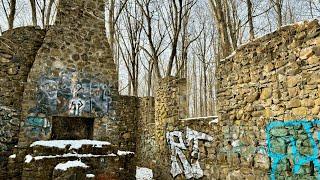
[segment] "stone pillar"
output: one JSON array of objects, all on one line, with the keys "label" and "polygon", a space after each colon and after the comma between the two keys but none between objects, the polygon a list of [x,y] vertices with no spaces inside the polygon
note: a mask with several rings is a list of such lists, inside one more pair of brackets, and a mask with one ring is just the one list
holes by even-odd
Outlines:
[{"label": "stone pillar", "polygon": [[138,166],[150,168],[155,170],[154,153],[156,149],[155,136],[155,103],[154,105],[155,99],[152,97],[142,97],[144,98],[139,98],[138,102],[137,121],[137,130],[136,135],[137,133],[136,145],[135,158],[136,156],[138,162]]},{"label": "stone pillar", "polygon": [[44,37],[45,31],[31,27],[22,27],[4,32],[2,36],[0,36],[0,179],[7,179],[7,169],[6,169],[8,158],[12,153],[14,146],[18,143],[18,138],[20,121],[21,101],[23,96],[24,86],[27,80],[27,77],[37,52],[40,47]]},{"label": "stone pillar", "polygon": [[185,92],[186,86],[186,82],[183,78],[179,80],[173,77],[168,77],[161,80],[159,87],[156,92],[155,103],[155,120],[156,132],[155,137],[157,149],[156,162],[159,167],[156,169],[160,172],[155,171],[156,178],[165,179],[171,179],[172,177],[170,173],[170,157],[169,148],[167,144],[166,137],[166,131],[174,131],[174,125],[179,119],[184,118],[186,113],[185,110],[188,108],[180,108],[181,105],[187,105],[183,92]]}]

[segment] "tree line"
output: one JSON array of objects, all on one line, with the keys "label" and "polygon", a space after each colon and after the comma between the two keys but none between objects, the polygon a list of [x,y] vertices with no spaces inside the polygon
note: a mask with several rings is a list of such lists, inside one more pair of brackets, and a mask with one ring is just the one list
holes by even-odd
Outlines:
[{"label": "tree line", "polygon": [[[160,0],[106,0],[106,32],[119,73],[120,84],[119,89],[120,93],[135,96],[153,96],[156,88],[159,84],[159,80],[165,77],[174,76],[178,78],[186,78],[188,85],[188,97],[190,109],[190,116],[205,116],[215,114],[215,69],[220,60],[231,54],[240,45],[288,24],[307,19],[320,18],[320,0],[314,0]],[[30,25],[46,28],[54,22],[58,0],[31,0],[17,3],[16,0],[1,0],[1,6],[0,17],[4,23],[0,23],[1,31],[19,26]]]}]

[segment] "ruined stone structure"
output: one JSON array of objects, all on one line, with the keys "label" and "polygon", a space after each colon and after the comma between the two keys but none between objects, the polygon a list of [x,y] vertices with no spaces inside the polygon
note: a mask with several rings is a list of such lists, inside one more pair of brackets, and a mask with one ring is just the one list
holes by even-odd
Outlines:
[{"label": "ruined stone structure", "polygon": [[318,155],[320,102],[319,98],[320,58],[320,26],[317,20],[288,26],[239,47],[234,54],[219,63],[217,77],[218,117],[188,118],[188,106],[186,94],[186,80],[169,77],[161,80],[155,96],[142,98],[118,95],[118,76],[104,29],[104,0],[61,0],[59,4],[56,23],[46,31],[31,27],[23,27],[8,31],[0,38],[0,161],[0,179],[135,179],[135,170],[138,166],[153,169],[153,179],[275,179],[287,177],[317,179],[320,169]]},{"label": "ruined stone structure", "polygon": [[[319,89],[320,71],[320,26],[318,20],[287,26],[240,47],[233,56],[229,57],[220,63],[218,69],[218,79],[217,83],[219,120],[223,125],[222,129],[223,134],[221,138],[224,142],[230,142],[230,148],[227,154],[230,159],[229,165],[233,165],[234,169],[227,169],[223,174],[230,174],[236,177],[240,175],[244,177],[253,176],[267,177],[269,172],[271,179],[280,179],[291,177],[298,179],[319,179],[318,145],[319,139],[318,134],[319,102],[320,93]],[[234,166],[236,161],[238,165]]]},{"label": "ruined stone structure", "polygon": [[8,157],[11,153],[13,147],[17,144],[18,140],[21,106],[21,102],[23,97],[24,85],[27,80],[28,74],[35,58],[37,51],[42,44],[45,32],[42,30],[31,27],[24,27],[22,28],[18,28],[4,33],[0,38],[0,65],[1,69],[0,74],[0,126],[0,180],[6,173],[6,168],[8,160]]}]

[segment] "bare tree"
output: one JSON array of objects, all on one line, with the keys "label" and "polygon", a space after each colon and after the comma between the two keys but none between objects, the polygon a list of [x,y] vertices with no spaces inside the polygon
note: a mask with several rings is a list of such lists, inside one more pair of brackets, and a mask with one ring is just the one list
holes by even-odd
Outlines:
[{"label": "bare tree", "polygon": [[36,0],[30,0],[31,9],[32,15],[32,20],[33,26],[37,26],[37,17],[36,4]]},{"label": "bare tree", "polygon": [[118,27],[118,33],[122,41],[119,45],[119,49],[123,60],[125,64],[129,77],[129,85],[128,83],[129,91],[129,96],[131,93],[132,88],[132,95],[138,96],[139,65],[140,55],[139,57],[140,49],[140,41],[142,29],[142,18],[141,20],[142,15],[139,9],[136,4],[131,5],[127,4],[123,15],[123,24],[126,30],[122,31]]},{"label": "bare tree", "polygon": [[[144,17],[144,24],[142,27],[148,43],[148,48],[142,45],[141,48],[149,57],[152,61],[152,66],[154,70],[154,72],[158,80],[162,78],[159,66],[160,59],[160,55],[164,52],[166,48],[162,48],[164,39],[166,35],[166,32],[162,32],[160,27],[161,25],[159,19],[156,20],[158,21],[153,22],[154,11],[151,11],[152,3],[151,5],[151,0],[136,0],[136,2],[139,6],[141,10]],[[155,35],[156,34],[158,35],[156,40],[154,39]]]},{"label": "bare tree", "polygon": [[42,2],[39,2],[39,0],[36,0],[36,3],[40,11],[42,26],[44,28],[46,26],[45,21],[46,4],[47,2],[46,0],[42,0]]},{"label": "bare tree", "polygon": [[282,13],[283,5],[284,0],[270,0],[270,1],[274,6],[275,11],[276,13],[277,25],[278,29],[282,27],[281,26],[283,25],[283,17]]},{"label": "bare tree", "polygon": [[9,29],[13,29],[14,22],[16,13],[16,0],[13,0],[7,1],[7,3],[9,7],[9,13],[6,6],[6,3],[2,0],[1,0],[1,4],[7,20],[8,26]]},{"label": "bare tree", "polygon": [[49,2],[46,15],[45,25],[48,26],[50,23],[51,13],[53,5],[55,1],[56,0],[49,0]]},{"label": "bare tree", "polygon": [[14,22],[16,11],[16,0],[10,0],[10,5],[9,3],[10,11],[8,21],[8,23],[9,29],[13,29]]},{"label": "bare tree", "polygon": [[254,33],[253,19],[253,15],[252,10],[253,9],[252,0],[246,0],[247,4],[247,8],[248,16],[247,14],[249,24],[249,28],[250,40],[253,40],[255,36]]},{"label": "bare tree", "polygon": [[129,0],[107,0],[108,8],[108,28],[109,32],[108,36],[109,38],[109,42],[111,49],[114,55],[115,42],[116,32],[116,25],[122,12],[128,1]]},{"label": "bare tree", "polygon": [[217,25],[218,29],[219,37],[221,45],[222,52],[222,56],[223,58],[228,56],[232,51],[231,43],[229,34],[228,33],[228,26],[226,18],[226,10],[224,6],[223,5],[221,0],[209,0],[209,2],[211,6],[216,25]]}]

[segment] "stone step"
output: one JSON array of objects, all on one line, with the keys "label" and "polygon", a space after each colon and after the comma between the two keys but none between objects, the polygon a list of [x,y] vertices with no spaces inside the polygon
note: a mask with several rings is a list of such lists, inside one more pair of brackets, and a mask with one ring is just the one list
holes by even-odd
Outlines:
[{"label": "stone step", "polygon": [[[84,154],[80,155],[80,153],[78,157],[57,157],[53,158],[43,157],[37,160],[37,156],[32,158],[30,162],[28,161],[24,163],[23,167],[23,171],[22,178],[25,179],[62,179],[76,175],[78,178],[76,179],[85,179],[84,178],[91,179],[84,176],[86,174],[92,174],[96,177],[108,177],[112,179],[131,179],[128,175],[131,170],[127,164],[129,159],[133,157],[133,154],[118,155],[102,156],[85,156]],[[71,167],[66,169],[56,168],[63,163],[64,165],[68,162],[73,162],[76,161],[81,162],[86,167]]]},{"label": "stone step", "polygon": [[30,147],[31,152],[28,152],[36,156],[43,156],[56,155],[71,154],[69,153],[76,154],[84,154],[103,155],[116,154],[118,150],[116,146],[104,141],[82,140],[53,140],[51,141],[37,141],[31,144]]}]

